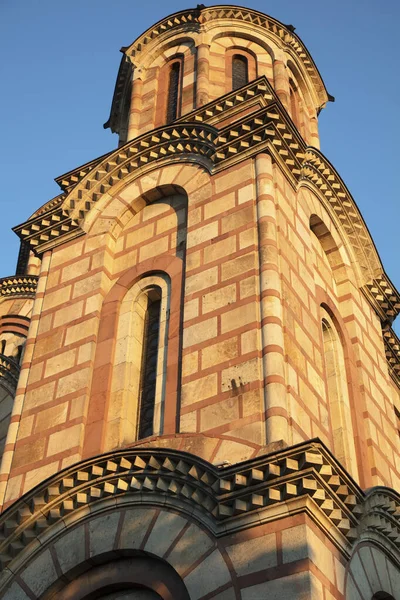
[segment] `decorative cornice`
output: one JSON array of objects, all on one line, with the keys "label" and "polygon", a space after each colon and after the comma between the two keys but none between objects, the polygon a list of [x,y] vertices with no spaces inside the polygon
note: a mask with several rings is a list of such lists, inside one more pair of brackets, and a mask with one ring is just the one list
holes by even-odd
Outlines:
[{"label": "decorative cornice", "polygon": [[2,278],[0,280],[0,297],[13,298],[17,298],[21,297],[26,298],[33,298],[36,292],[38,280],[38,276],[32,275],[23,275],[19,276],[14,276]]},{"label": "decorative cornice", "polygon": [[377,533],[385,539],[385,543],[393,544],[398,553],[400,550],[400,495],[392,489],[383,487],[376,487],[369,491],[365,499],[363,514],[357,527],[359,536],[364,535],[369,531],[373,531]]},{"label": "decorative cornice", "polygon": [[177,499],[203,514],[217,524],[223,525],[221,535],[235,527],[235,519],[299,497],[310,497],[335,529],[351,543],[356,538],[356,530],[362,510],[364,494],[340,466],[321,442],[311,441],[222,469],[218,469],[207,462],[193,455],[179,451],[163,449],[124,449],[87,460],[56,474],[16,501],[0,518],[0,561],[3,568],[41,534],[68,515],[82,507],[89,509],[91,505],[104,499],[121,498],[126,495],[154,494]]},{"label": "decorative cornice", "polygon": [[386,274],[382,272],[379,277],[368,283],[364,286],[363,291],[381,319],[384,327],[385,327],[387,323],[391,324],[400,312],[400,295]]},{"label": "decorative cornice", "polygon": [[385,353],[388,364],[389,373],[396,384],[400,389],[400,340],[397,336],[393,329],[389,325],[383,326],[383,337],[385,348]]},{"label": "decorative cornice", "polygon": [[2,354],[0,354],[0,385],[4,385],[13,395],[16,389],[20,372],[20,367],[18,363],[13,359]]},{"label": "decorative cornice", "polygon": [[383,269],[370,234],[353,198],[335,169],[319,150],[312,148],[307,148],[305,160],[302,169],[302,179],[310,181],[320,192],[331,208],[331,213],[336,221],[344,231],[353,249],[362,273],[364,281],[371,281],[382,274]]},{"label": "decorative cornice", "polygon": [[[76,168],[56,178],[55,179],[56,183],[66,192],[70,191],[91,171],[103,160],[108,156],[115,152],[113,150]],[[65,193],[64,196],[65,199]]]},{"label": "decorative cornice", "polygon": [[[114,185],[136,170],[158,160],[184,155],[191,155],[207,159],[211,171],[215,172],[258,152],[268,146],[276,157],[287,169],[294,179],[300,175],[301,162],[304,157],[305,144],[290,120],[266,78],[262,77],[250,85],[226,95],[218,102],[209,104],[210,115],[205,114],[208,107],[187,115],[185,121],[158,128],[131,141],[110,153],[91,162],[57,179],[71,191],[61,201],[62,195],[43,207],[29,220],[13,229],[18,236],[30,245],[37,254],[84,233],[80,226],[87,213],[102,195]],[[265,107],[219,130],[204,121],[209,117],[215,123],[215,117],[223,106],[236,107],[256,98],[260,98]],[[192,123],[192,118],[201,121]],[[225,117],[221,113],[220,121]]]}]

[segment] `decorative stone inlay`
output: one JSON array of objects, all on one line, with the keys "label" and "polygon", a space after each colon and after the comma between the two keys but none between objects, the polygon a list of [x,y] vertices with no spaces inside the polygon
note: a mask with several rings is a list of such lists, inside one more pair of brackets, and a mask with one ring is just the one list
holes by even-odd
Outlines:
[{"label": "decorative stone inlay", "polygon": [[0,354],[0,380],[5,382],[7,388],[11,390],[11,391],[15,391],[17,386],[20,370],[20,366],[10,357]]},{"label": "decorative stone inlay", "polygon": [[2,278],[0,280],[0,297],[18,297],[31,298],[35,296],[38,280],[38,276],[32,275],[23,275],[19,276],[14,276]]},{"label": "decorative stone inlay", "polygon": [[355,531],[362,513],[363,492],[340,466],[321,442],[311,441],[222,469],[218,469],[202,459],[184,452],[164,449],[123,449],[82,462],[55,475],[15,502],[0,518],[0,558],[3,569],[28,544],[54,524],[75,511],[105,498],[116,498],[128,494],[154,494],[175,498],[212,519],[217,524],[224,524],[220,536],[230,528],[236,529],[235,519],[247,514],[300,497],[307,496],[315,502],[333,526],[351,542],[357,536]]}]

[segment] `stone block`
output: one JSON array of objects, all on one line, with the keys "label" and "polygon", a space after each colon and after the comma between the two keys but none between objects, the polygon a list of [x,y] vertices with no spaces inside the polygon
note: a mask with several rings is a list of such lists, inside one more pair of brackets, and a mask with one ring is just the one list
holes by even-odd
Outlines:
[{"label": "stone block", "polygon": [[186,296],[187,295],[209,288],[214,285],[218,282],[218,267],[216,266],[186,278],[185,287]]},{"label": "stone block", "polygon": [[277,565],[277,559],[276,538],[275,533],[253,538],[237,544],[229,546],[226,549],[231,559],[234,569],[239,576],[267,569]]},{"label": "stone block", "polygon": [[91,371],[88,367],[77,371],[66,376],[62,377],[58,380],[57,397],[61,397],[77,391],[88,387],[90,385],[91,377]]},{"label": "stone block", "polygon": [[244,327],[253,322],[257,320],[257,308],[255,303],[250,302],[250,303],[234,308],[227,312],[221,315],[221,332],[226,333],[242,327]]},{"label": "stone block", "polygon": [[184,578],[184,582],[188,590],[191,600],[197,600],[231,581],[230,573],[218,549],[213,552],[207,557],[192,571]]},{"label": "stone block", "polygon": [[40,597],[43,592],[55,582],[58,578],[51,554],[49,550],[45,550],[36,557],[22,573],[21,577],[31,590],[36,597]]},{"label": "stone block", "polygon": [[186,406],[211,397],[216,395],[218,390],[217,383],[217,374],[215,373],[195,380],[182,386],[182,393],[181,398],[182,406]]},{"label": "stone block", "polygon": [[227,286],[219,288],[216,290],[207,294],[203,295],[202,300],[202,310],[203,314],[228,306],[236,301],[236,284],[232,284]]},{"label": "stone block", "polygon": [[47,456],[51,456],[79,446],[81,441],[81,437],[83,433],[83,425],[75,425],[71,427],[68,427],[50,435],[49,440],[47,451]]},{"label": "stone block", "polygon": [[183,347],[186,348],[203,342],[216,337],[217,335],[217,317],[204,320],[196,324],[189,326],[184,329],[183,336]]},{"label": "stone block", "polygon": [[155,510],[147,508],[134,508],[127,510],[124,516],[118,546],[121,549],[139,549],[155,514]]},{"label": "stone block", "polygon": [[48,358],[46,362],[45,371],[45,377],[49,377],[53,375],[69,369],[74,366],[77,352],[74,348],[73,350],[66,351],[53,357]]},{"label": "stone block", "polygon": [[238,341],[237,337],[233,337],[218,343],[206,347],[201,350],[201,364],[203,370],[223,362],[236,358],[238,355]]},{"label": "stone block", "polygon": [[155,523],[148,539],[145,545],[145,551],[149,552],[158,556],[162,557],[174,541],[187,522],[186,520],[174,513],[165,511],[162,511],[159,515]]},{"label": "stone block", "polygon": [[239,418],[239,406],[237,398],[228,398],[228,399],[216,402],[200,410],[200,426],[202,431],[204,431],[218,427],[235,420]]},{"label": "stone block", "polygon": [[89,539],[90,557],[94,558],[98,555],[113,551],[120,515],[120,511],[115,511],[89,521]]},{"label": "stone block", "polygon": [[63,574],[65,574],[72,569],[84,563],[86,550],[85,543],[85,529],[83,525],[80,525],[69,531],[54,543],[54,547],[56,552],[59,565]]},{"label": "stone block", "polygon": [[205,264],[216,261],[220,261],[225,258],[228,257],[236,251],[236,236],[231,236],[229,237],[212,243],[204,248],[204,262]]}]

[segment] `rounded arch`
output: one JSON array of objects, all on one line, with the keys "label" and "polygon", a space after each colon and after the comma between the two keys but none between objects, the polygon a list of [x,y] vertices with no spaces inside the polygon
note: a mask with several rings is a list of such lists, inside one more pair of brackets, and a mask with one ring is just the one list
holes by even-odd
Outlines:
[{"label": "rounded arch", "polygon": [[[322,287],[316,285],[316,297],[318,305],[328,314],[334,325],[343,349],[346,378],[348,389],[350,406],[351,424],[354,437],[355,452],[358,470],[359,484],[362,488],[366,488],[372,484],[371,474],[367,467],[368,463],[368,449],[366,439],[366,435],[363,422],[358,416],[363,414],[365,410],[364,402],[359,390],[357,363],[350,336],[347,330],[345,322],[341,316],[338,308]],[[320,344],[323,348],[322,331],[321,333]],[[323,314],[321,312],[320,317],[322,321]]]},{"label": "rounded arch", "polygon": [[149,203],[172,194],[186,194],[189,207],[195,204],[198,198],[211,197],[212,189],[210,171],[205,164],[191,164],[179,157],[174,160],[170,157],[125,176],[120,182],[114,184],[102,197],[97,200],[96,204],[86,215],[82,227],[87,234],[95,235],[106,233],[115,240],[129,219],[140,211]]},{"label": "rounded arch", "polygon": [[[347,276],[351,276],[358,284],[360,288],[365,283],[364,265],[360,264],[360,257],[357,253],[357,248],[349,237],[346,230],[329,202],[326,198],[314,184],[307,180],[301,179],[298,188],[298,199],[305,214],[305,217],[315,230],[320,227],[318,234],[322,238],[327,231],[327,240],[330,235],[339,254],[336,255]],[[319,220],[323,224],[321,227]]]},{"label": "rounded arch", "polygon": [[106,600],[137,600],[190,600],[187,589],[181,578],[175,570],[169,563],[157,557],[152,556],[147,553],[127,558],[122,552],[121,557],[110,562],[106,555],[103,563],[99,555],[96,560],[99,564],[93,566],[74,579],[71,583],[67,583],[63,588],[59,589],[59,581],[46,592],[43,600],[87,600],[94,597]]},{"label": "rounded arch", "polygon": [[[233,28],[228,26],[222,29],[220,24],[215,23],[208,25],[208,33],[211,45],[216,42],[221,43],[228,48],[232,46],[245,48],[251,50],[256,57],[261,50],[268,54],[271,61],[275,60],[276,54],[278,47],[272,37],[265,35],[261,37],[255,36],[253,30],[244,25],[238,24],[238,27]],[[214,32],[218,27],[218,31]]]},{"label": "rounded arch", "polygon": [[161,67],[172,57],[177,54],[184,55],[188,53],[193,54],[195,50],[197,35],[192,33],[186,33],[183,35],[180,33],[168,38],[160,43],[160,40],[151,47],[148,48],[146,52],[142,54],[140,64],[141,68],[146,70],[155,67]]},{"label": "rounded arch", "polygon": [[[218,470],[207,462],[185,452],[159,449],[140,450],[128,449],[99,456],[67,468],[38,485],[9,508],[4,520],[30,505],[31,518],[23,522],[25,534],[35,531],[34,535],[27,536],[12,558],[7,556],[7,567],[0,582],[0,596],[6,600],[14,600],[21,591],[20,582],[30,596],[47,600],[58,596],[66,582],[73,582],[96,565],[106,568],[118,561],[129,559],[128,566],[134,569],[134,561],[141,557],[163,569],[164,576],[157,577],[147,569],[148,578],[139,580],[140,575],[136,569],[135,579],[125,579],[124,583],[142,585],[157,592],[162,598],[186,600],[187,596],[178,594],[186,589],[190,597],[195,597],[200,585],[205,595],[215,593],[222,584],[229,588],[235,584],[236,575],[231,573],[223,550],[218,541],[218,523],[216,519],[216,502],[210,489],[218,480]],[[165,596],[165,585],[169,580],[174,583],[176,596]],[[208,578],[209,569],[217,564],[218,574]],[[51,519],[42,518],[51,511]],[[67,596],[68,600],[76,599],[74,595]],[[40,520],[41,527],[35,527]]]},{"label": "rounded arch", "polygon": [[391,549],[387,548],[387,541],[383,540],[382,536],[372,534],[371,539],[364,539],[359,542],[354,549],[351,557],[346,569],[345,578],[345,600],[359,600],[360,597],[369,600],[400,600],[400,566],[399,557],[394,555]]},{"label": "rounded arch", "polygon": [[[182,260],[169,254],[149,259],[140,263],[124,272],[105,297],[102,308],[95,356],[93,377],[88,409],[87,423],[82,455],[86,457],[98,454],[104,451],[108,445],[115,446],[115,436],[107,436],[110,419],[115,412],[110,412],[110,407],[113,377],[115,377],[115,359],[118,342],[119,322],[122,304],[129,291],[140,287],[140,281],[144,276],[159,279],[161,274],[167,276],[170,286],[168,301],[169,312],[166,344],[169,350],[165,361],[168,374],[164,393],[163,410],[164,415],[163,432],[168,433],[175,433],[177,429],[178,407],[178,370],[175,356],[180,356],[181,340],[181,325],[180,318],[182,299]],[[125,368],[129,367],[129,363],[125,363]],[[123,393],[129,393],[130,388]]]}]

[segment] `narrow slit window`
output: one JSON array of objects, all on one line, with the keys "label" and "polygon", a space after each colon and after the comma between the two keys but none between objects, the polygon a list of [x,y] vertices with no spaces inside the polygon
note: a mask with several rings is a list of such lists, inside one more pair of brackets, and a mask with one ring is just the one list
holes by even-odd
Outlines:
[{"label": "narrow slit window", "polygon": [[153,435],[154,429],[153,425],[156,395],[156,389],[158,356],[160,325],[161,303],[161,298],[156,298],[152,299],[148,295],[148,304],[144,321],[142,361],[139,394],[139,417],[138,440]]},{"label": "narrow slit window", "polygon": [[169,74],[168,90],[167,107],[167,123],[173,122],[179,115],[180,92],[181,72],[181,65],[180,61],[175,61],[171,66]]},{"label": "narrow slit window", "polygon": [[242,87],[248,83],[248,62],[247,58],[241,55],[234,55],[232,61],[232,89],[234,90]]}]

